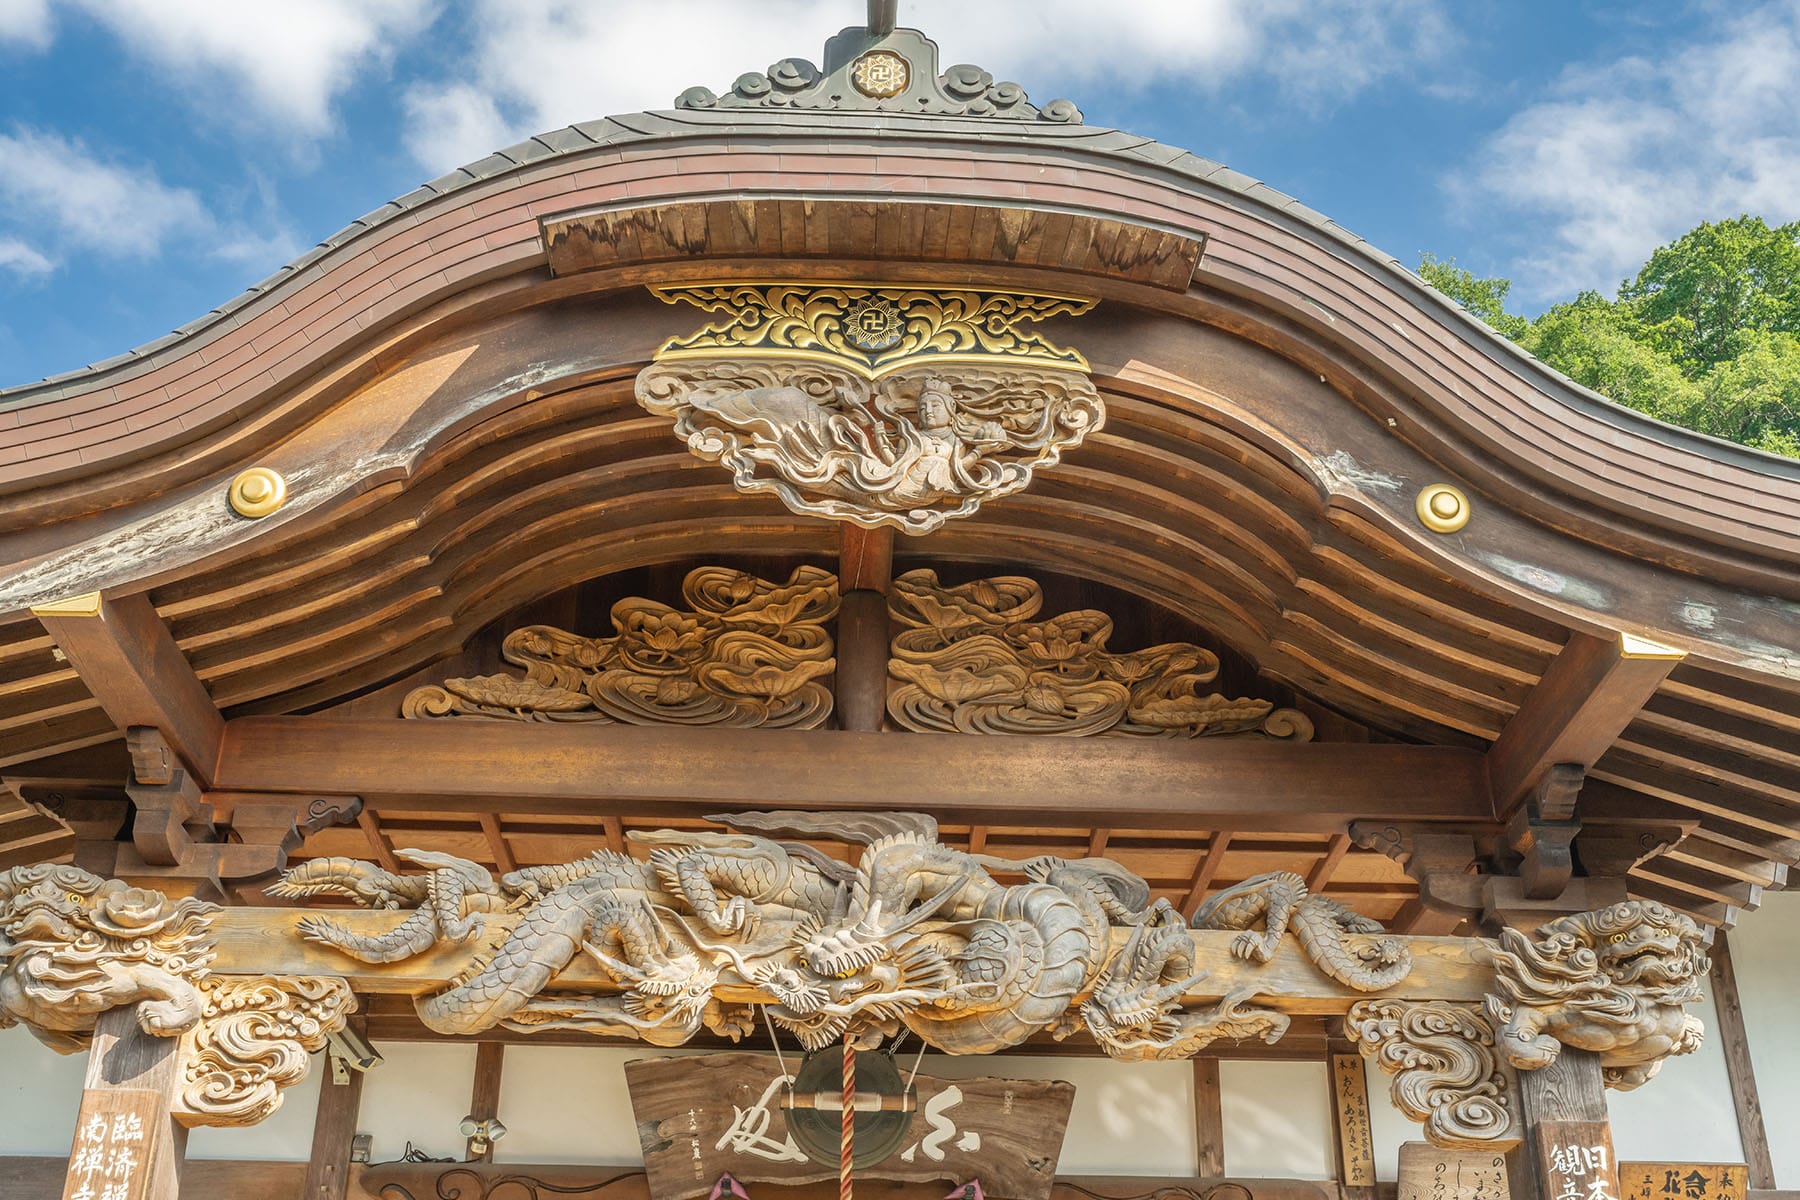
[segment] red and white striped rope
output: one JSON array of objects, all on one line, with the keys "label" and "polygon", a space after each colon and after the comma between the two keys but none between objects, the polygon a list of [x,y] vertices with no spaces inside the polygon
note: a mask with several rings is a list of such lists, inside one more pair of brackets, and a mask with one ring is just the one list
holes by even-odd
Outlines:
[{"label": "red and white striped rope", "polygon": [[854,1150],[855,1050],[847,1036],[843,1048],[842,1085],[842,1106],[840,1149],[840,1200],[853,1200],[852,1171]]}]

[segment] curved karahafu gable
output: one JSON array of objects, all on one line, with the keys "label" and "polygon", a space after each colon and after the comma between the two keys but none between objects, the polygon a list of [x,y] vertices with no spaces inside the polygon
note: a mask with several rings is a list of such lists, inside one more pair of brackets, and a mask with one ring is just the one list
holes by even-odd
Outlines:
[{"label": "curved karahafu gable", "polygon": [[[584,123],[507,148],[376,210],[213,314],[120,358],[0,396],[0,764],[114,739],[118,732],[28,611],[100,590],[111,600],[145,592],[214,700],[230,714],[313,709],[416,670],[521,603],[606,572],[734,550],[771,556],[831,553],[837,531],[764,495],[742,495],[633,400],[633,382],[668,340],[693,333],[696,318],[646,288],[850,284],[1062,295],[1098,303],[1042,321],[1045,337],[1080,352],[1106,423],[1029,485],[902,547],[935,560],[1011,561],[1110,582],[1213,631],[1270,677],[1391,736],[1484,748],[1501,784],[1534,754],[1501,736],[1535,692],[1578,701],[1621,673],[1643,682],[1583,792],[1584,812],[1702,827],[1713,849],[1645,888],[1723,914],[1800,859],[1793,814],[1800,790],[1800,660],[1800,465],[1660,424],[1573,386],[1470,319],[1396,263],[1293,199],[1195,155],[1037,110],[974,68],[940,71],[929,41],[900,30],[824,73],[880,51],[907,57],[904,87],[891,62],[868,68],[863,101],[819,108],[762,97],[814,97],[819,83],[785,60],[738,102],[686,93],[682,109]],[[269,516],[239,517],[226,498],[234,477],[256,465],[281,475],[286,497]],[[1420,519],[1420,493],[1440,483],[1468,497],[1467,525],[1437,533]],[[936,100],[913,109],[893,102],[928,84]]]}]

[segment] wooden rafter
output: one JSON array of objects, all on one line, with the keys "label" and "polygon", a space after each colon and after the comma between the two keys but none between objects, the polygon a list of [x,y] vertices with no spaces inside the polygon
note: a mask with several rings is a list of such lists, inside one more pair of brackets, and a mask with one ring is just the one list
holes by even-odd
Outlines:
[{"label": "wooden rafter", "polygon": [[893,808],[900,787],[907,807],[966,822],[1089,826],[1100,795],[1111,825],[1133,828],[1252,828],[1272,832],[1341,832],[1348,821],[1376,812],[1390,819],[1491,821],[1482,757],[1470,749],[1392,744],[1280,744],[1222,740],[987,738],[954,735],[663,727],[534,725],[474,720],[364,721],[313,717],[250,717],[228,723],[220,760],[220,785],[238,790],[354,794],[383,811],[510,811],[584,815],[701,816],[730,807],[804,807],[819,811]]},{"label": "wooden rafter", "polygon": [[1339,833],[1332,836],[1327,849],[1306,877],[1306,884],[1309,892],[1320,893],[1328,886],[1333,875],[1352,845],[1352,841],[1349,833]]},{"label": "wooden rafter", "polygon": [[491,813],[481,813],[478,818],[485,837],[494,856],[497,867],[502,873],[516,871],[517,863],[506,841],[497,816]]},{"label": "wooden rafter", "polygon": [[1184,919],[1191,920],[1204,899],[1206,893],[1219,871],[1232,838],[1231,831],[1221,831],[1213,834],[1189,884],[1180,910]]},{"label": "wooden rafter", "polygon": [[1501,732],[1488,752],[1488,776],[1496,810],[1503,819],[1522,806],[1552,766],[1567,763],[1590,769],[1613,744],[1684,655],[1681,651],[1625,634],[1608,640],[1575,632]]},{"label": "wooden rafter", "polygon": [[365,809],[357,814],[357,823],[363,831],[371,852],[384,869],[397,873],[400,869],[388,840],[381,831],[377,818],[373,812]]},{"label": "wooden rafter", "polygon": [[147,726],[157,730],[200,785],[210,786],[224,725],[222,716],[146,595],[138,594],[111,599],[95,593],[31,610],[118,730]]}]

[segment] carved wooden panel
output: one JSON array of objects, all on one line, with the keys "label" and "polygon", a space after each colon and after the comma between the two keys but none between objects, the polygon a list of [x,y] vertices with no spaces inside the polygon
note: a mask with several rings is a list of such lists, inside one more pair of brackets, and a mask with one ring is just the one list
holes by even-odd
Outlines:
[{"label": "carved wooden panel", "polygon": [[613,637],[588,638],[540,624],[516,630],[504,639],[503,657],[525,670],[524,678],[501,674],[445,680],[442,685],[416,688],[401,703],[404,718],[471,716],[506,720],[813,728],[823,723],[832,710],[832,693],[820,680],[834,671],[833,638],[826,625],[838,609],[836,576],[814,567],[799,567],[780,585],[725,567],[700,567],[689,573],[683,584],[684,610],[639,596],[620,600],[612,609]]},{"label": "carved wooden panel", "polygon": [[[837,1165],[812,1162],[793,1140],[783,1102],[785,1086],[790,1080],[772,1056],[751,1054],[710,1055],[699,1073],[690,1060],[644,1059],[625,1066],[643,1146],[646,1171],[654,1200],[696,1200],[709,1194],[715,1181],[726,1172],[746,1183],[798,1183],[837,1179]],[[1048,1200],[1075,1091],[1073,1084],[1056,1081],[1024,1081],[993,1078],[946,1080],[917,1076],[917,1110],[889,1158],[857,1170],[857,1178],[960,1183],[979,1176],[986,1195],[1009,1200]]]},{"label": "carved wooden panel", "polygon": [[1122,735],[1157,737],[1258,736],[1306,742],[1314,731],[1305,715],[1257,698],[1232,698],[1202,689],[1219,674],[1219,658],[1192,643],[1169,643],[1127,653],[1108,649],[1114,622],[1098,610],[1077,610],[1042,619],[1042,587],[1025,577],[994,577],[954,586],[941,585],[934,570],[919,568],[896,577],[890,595],[890,613],[897,627],[892,643],[888,710],[896,724],[913,731],[1001,734]]}]

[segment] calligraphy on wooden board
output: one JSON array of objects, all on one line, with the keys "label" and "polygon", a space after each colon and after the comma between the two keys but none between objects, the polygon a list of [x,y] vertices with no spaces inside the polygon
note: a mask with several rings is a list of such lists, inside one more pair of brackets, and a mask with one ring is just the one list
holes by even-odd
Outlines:
[{"label": "calligraphy on wooden board", "polygon": [[[721,1174],[748,1183],[800,1184],[837,1178],[837,1164],[810,1161],[790,1130],[785,1095],[792,1079],[772,1057],[754,1054],[708,1055],[701,1070],[688,1058],[638,1060],[625,1065],[652,1200],[692,1200],[708,1195]],[[986,1195],[1004,1200],[1049,1200],[1075,1091],[1069,1082],[986,1078],[951,1080],[919,1075],[914,1079],[916,1106],[904,1135],[888,1158],[865,1167],[858,1153],[858,1177],[909,1182],[962,1181],[979,1177]]]},{"label": "calligraphy on wooden board", "polygon": [[1444,1149],[1424,1142],[1408,1142],[1399,1148],[1397,1200],[1509,1200],[1510,1192],[1504,1155],[1489,1151]]},{"label": "calligraphy on wooden board", "polygon": [[1620,1162],[1618,1170],[1623,1200],[1746,1200],[1748,1184],[1748,1167],[1744,1164],[1651,1162]]}]

